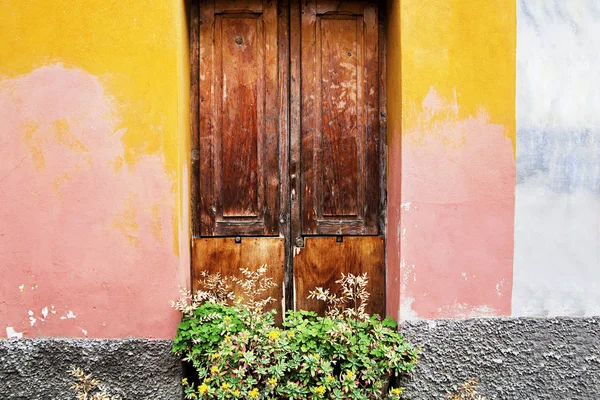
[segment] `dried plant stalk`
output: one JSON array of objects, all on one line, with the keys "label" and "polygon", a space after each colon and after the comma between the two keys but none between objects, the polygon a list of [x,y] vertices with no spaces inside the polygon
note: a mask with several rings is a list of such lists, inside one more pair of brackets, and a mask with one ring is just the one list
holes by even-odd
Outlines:
[{"label": "dried plant stalk", "polygon": [[[223,277],[220,273],[212,274],[203,271],[199,280],[199,289],[194,293],[184,288],[180,288],[180,296],[179,300],[170,302],[172,307],[178,310],[183,314],[191,317],[196,309],[206,302],[227,305],[234,305],[245,308],[251,311],[256,312],[263,310],[267,305],[276,300],[271,297],[261,298],[271,289],[277,286],[272,278],[266,277],[267,267],[265,263],[255,271],[245,268],[241,270],[243,277],[239,278],[229,276]],[[241,294],[241,296],[235,297],[236,288]]]},{"label": "dried plant stalk", "polygon": [[349,318],[356,318],[360,320],[366,320],[370,317],[366,310],[370,294],[366,289],[368,282],[367,272],[362,275],[342,274],[342,278],[335,282],[341,287],[338,293],[330,293],[329,289],[325,289],[318,287],[313,291],[309,292],[309,298],[324,301],[327,305],[326,315],[335,318],[342,316]]},{"label": "dried plant stalk", "polygon": [[98,379],[94,378],[91,374],[87,374],[80,368],[72,366],[68,373],[75,378],[75,382],[71,385],[71,389],[75,391],[77,400],[120,400],[118,396],[110,394]]},{"label": "dried plant stalk", "polygon": [[446,397],[451,400],[485,400],[485,398],[478,394],[477,390],[478,382],[478,378],[471,378],[462,384],[462,386],[458,389],[456,393],[449,394],[448,393]]}]

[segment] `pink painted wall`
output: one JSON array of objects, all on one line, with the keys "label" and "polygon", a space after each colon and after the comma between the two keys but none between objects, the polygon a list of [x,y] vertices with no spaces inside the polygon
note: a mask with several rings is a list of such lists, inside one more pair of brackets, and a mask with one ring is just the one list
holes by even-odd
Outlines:
[{"label": "pink painted wall", "polygon": [[183,2],[156,2],[150,5],[130,1],[111,3],[91,1],[81,8],[66,1],[28,3],[14,2],[0,4],[0,54],[13,54],[0,62],[0,336],[17,337],[55,336],[107,338],[127,337],[172,338],[181,315],[170,308],[169,301],[178,297],[178,287],[189,283],[189,246],[187,178],[188,134],[189,130],[187,48]]},{"label": "pink painted wall", "polygon": [[442,98],[433,88],[423,101],[419,124],[404,133],[402,157],[402,202],[400,206],[401,268],[401,318],[433,318],[510,315],[512,272],[515,169],[511,140],[505,137],[503,126],[491,123],[486,112],[463,119],[458,117],[458,104]]},{"label": "pink painted wall", "polygon": [[127,128],[121,126],[117,108],[96,77],[81,70],[54,65],[39,68],[26,75],[2,81],[0,88],[0,118],[3,122],[0,151],[0,188],[2,192],[0,208],[0,266],[2,303],[0,307],[0,323],[28,336],[68,336],[119,337],[132,336],[171,337],[179,316],[169,310],[168,300],[176,297],[181,274],[178,257],[174,250],[173,226],[174,195],[171,189],[173,183],[164,169],[159,155],[145,156],[132,167],[123,163],[125,148],[120,140]]}]

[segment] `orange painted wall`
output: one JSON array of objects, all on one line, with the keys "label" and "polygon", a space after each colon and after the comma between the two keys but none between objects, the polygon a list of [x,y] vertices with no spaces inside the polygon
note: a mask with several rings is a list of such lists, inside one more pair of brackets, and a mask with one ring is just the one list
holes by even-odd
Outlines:
[{"label": "orange painted wall", "polygon": [[514,143],[515,139],[515,68],[516,4],[502,1],[452,0],[441,2],[425,2],[417,0],[396,1],[390,4],[388,42],[388,146],[388,312],[403,319],[461,317],[489,315],[510,315],[511,307],[515,173]]},{"label": "orange painted wall", "polygon": [[187,285],[189,273],[188,170],[189,96],[187,27],[184,1],[155,1],[151,2],[90,0],[85,2],[57,1],[0,2],[0,102],[0,305],[0,329],[8,335],[91,337],[172,337],[180,315],[170,309],[168,301],[176,297],[178,285]]}]

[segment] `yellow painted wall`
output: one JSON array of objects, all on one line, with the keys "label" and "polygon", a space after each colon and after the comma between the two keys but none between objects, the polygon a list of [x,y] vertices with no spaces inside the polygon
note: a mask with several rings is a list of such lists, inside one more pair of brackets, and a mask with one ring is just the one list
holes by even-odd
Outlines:
[{"label": "yellow painted wall", "polygon": [[407,129],[414,127],[422,101],[433,86],[441,98],[453,98],[456,94],[459,105],[458,118],[462,119],[477,115],[483,108],[490,118],[490,122],[504,125],[504,135],[515,142],[516,38],[516,2],[503,0],[480,1],[476,0],[446,0],[442,1],[394,0],[401,3],[401,38],[403,49],[402,63],[403,99],[406,106],[404,115]]},{"label": "yellow painted wall", "polygon": [[[178,315],[170,310],[167,301],[177,295],[177,285],[186,285],[189,274],[188,168],[189,156],[189,72],[187,18],[184,0],[39,0],[35,1],[0,1],[0,103],[6,112],[0,132],[0,176],[6,175],[1,188],[0,224],[8,230],[0,240],[1,297],[12,299],[0,307],[0,323],[29,335],[104,336],[172,336]],[[39,310],[53,305],[59,315],[71,309],[78,319],[39,318]],[[29,326],[27,310],[34,310],[38,323]]]}]

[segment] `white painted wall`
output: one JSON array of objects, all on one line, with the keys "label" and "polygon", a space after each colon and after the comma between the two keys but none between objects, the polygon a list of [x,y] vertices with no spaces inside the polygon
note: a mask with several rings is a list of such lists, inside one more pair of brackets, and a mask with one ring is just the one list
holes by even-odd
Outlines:
[{"label": "white painted wall", "polygon": [[514,277],[512,307],[514,316],[600,315],[600,0],[517,0],[517,170]]}]

